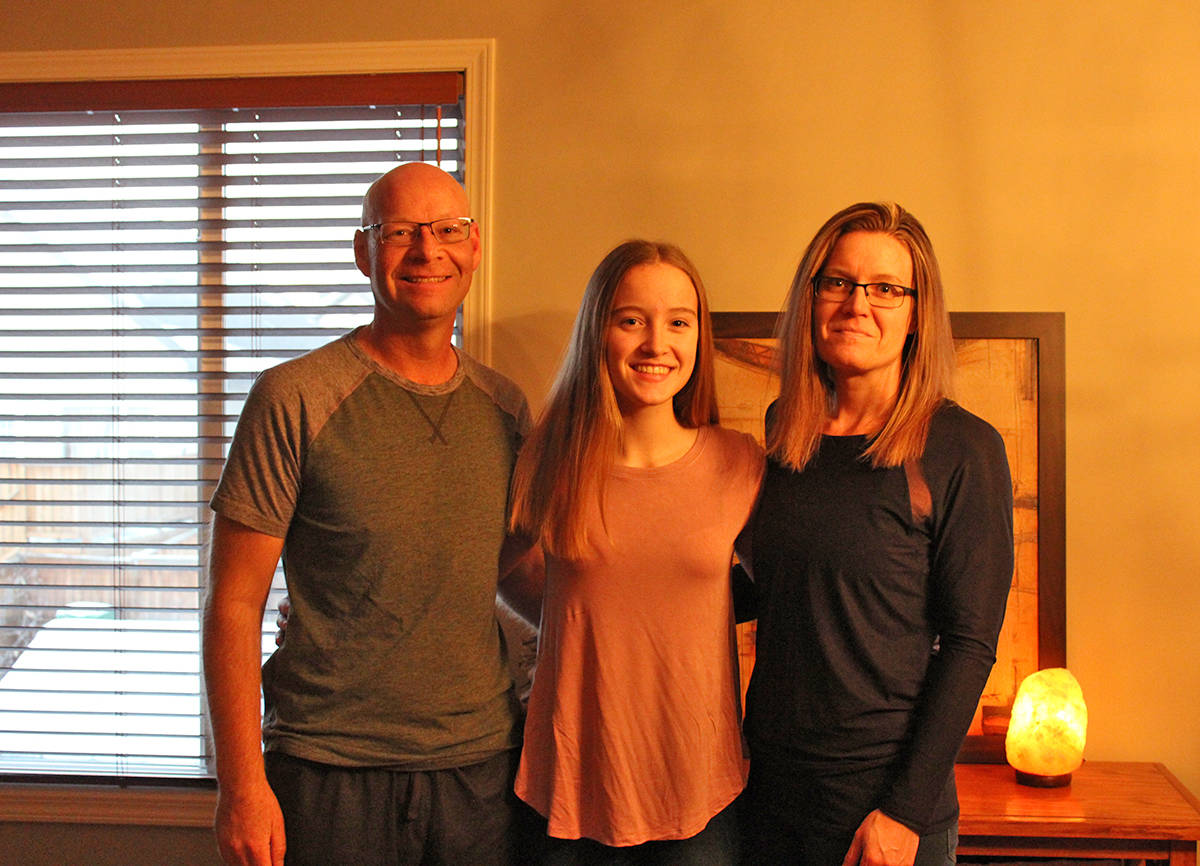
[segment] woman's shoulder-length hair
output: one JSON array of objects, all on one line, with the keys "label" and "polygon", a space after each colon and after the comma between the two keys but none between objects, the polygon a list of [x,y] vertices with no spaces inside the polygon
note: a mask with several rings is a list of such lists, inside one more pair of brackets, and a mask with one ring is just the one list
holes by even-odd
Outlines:
[{"label": "woman's shoulder-length hair", "polygon": [[827,219],[806,248],[792,282],[778,328],[780,392],[767,438],[768,453],[785,464],[801,470],[817,451],[824,422],[836,406],[833,378],[829,367],[817,356],[813,329],[814,277],[819,275],[839,237],[859,231],[886,233],[904,245],[912,259],[916,325],[902,349],[901,383],[890,416],[863,454],[875,466],[898,466],[923,454],[932,415],[953,392],[954,349],[940,271],[930,238],[916,216],[894,202],[861,202],[845,208]]}]

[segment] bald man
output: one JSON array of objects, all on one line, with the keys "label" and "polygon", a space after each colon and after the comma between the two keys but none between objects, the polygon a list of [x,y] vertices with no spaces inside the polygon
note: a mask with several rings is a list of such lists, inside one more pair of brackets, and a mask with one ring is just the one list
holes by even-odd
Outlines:
[{"label": "bald man", "polygon": [[[363,201],[363,227],[354,235],[354,261],[373,287],[373,321],[320,348],[264,372],[249,392],[215,496],[210,581],[203,626],[205,671],[220,787],[215,831],[227,863],[268,864],[288,864],[510,863],[514,855],[512,773],[519,738],[517,706],[494,613],[510,472],[531,420],[525,399],[517,385],[456,349],[451,342],[456,315],[480,261],[480,233],[458,181],[432,165],[413,163],[395,168],[373,183]],[[291,604],[287,639],[260,670],[260,628],[273,573],[281,555]],[[501,587],[516,606],[535,617],[537,585],[526,570],[515,569]],[[266,714],[258,714],[260,683]]]}]

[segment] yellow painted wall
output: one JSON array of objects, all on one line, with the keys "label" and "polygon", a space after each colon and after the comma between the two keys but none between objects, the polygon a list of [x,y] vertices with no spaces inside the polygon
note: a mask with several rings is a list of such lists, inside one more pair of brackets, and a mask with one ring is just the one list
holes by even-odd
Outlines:
[{"label": "yellow painted wall", "polygon": [[907,0],[900,2],[642,0],[451,0],[449,4],[254,0],[7,0],[0,51],[469,38],[496,38],[495,224],[484,227],[495,252],[495,364],[524,384],[536,404],[554,368],[583,283],[602,253],[629,235],[675,239],[697,259],[717,309],[777,309],[797,258],[812,231],[835,209],[862,198],[895,198],[921,216],[939,251],[954,310],[1065,311],[1067,332],[1068,658],[1091,706],[1090,759],[1162,760],[1195,791],[1200,792],[1200,422],[1200,9],[1195,0],[1064,2],[1060,0]]}]

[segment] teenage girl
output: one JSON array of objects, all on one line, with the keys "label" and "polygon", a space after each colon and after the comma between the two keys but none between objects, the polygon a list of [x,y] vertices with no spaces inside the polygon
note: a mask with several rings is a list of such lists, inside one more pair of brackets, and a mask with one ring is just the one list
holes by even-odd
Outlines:
[{"label": "teenage girl", "polygon": [[563,363],[542,414],[519,457],[513,481],[512,531],[542,546],[546,561],[546,581],[536,670],[515,792],[546,820],[544,864],[631,863],[725,864],[737,861],[737,830],[730,807],[745,783],[729,567],[736,539],[749,518],[764,470],[764,455],[750,436],[718,427],[708,301],[696,268],[677,247],[632,240],[610,251],[589,279]]}]

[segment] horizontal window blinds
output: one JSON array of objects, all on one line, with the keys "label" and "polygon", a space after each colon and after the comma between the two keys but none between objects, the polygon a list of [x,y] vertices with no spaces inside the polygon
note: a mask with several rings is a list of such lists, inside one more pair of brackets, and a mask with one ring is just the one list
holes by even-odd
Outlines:
[{"label": "horizontal window blinds", "polygon": [[[352,236],[360,221],[362,195],[370,181],[399,162],[430,161],[461,177],[463,149],[458,74],[412,76],[410,94],[403,76],[341,76],[318,79],[137,83],[92,86],[92,104],[85,85],[0,85],[0,291],[0,772],[20,775],[71,774],[99,777],[206,777],[212,773],[199,676],[198,627],[211,496],[247,389],[258,371],[333,339],[371,317],[371,291],[353,263]],[[279,576],[264,622],[263,653],[271,650]],[[17,111],[23,101],[60,110]]]}]

